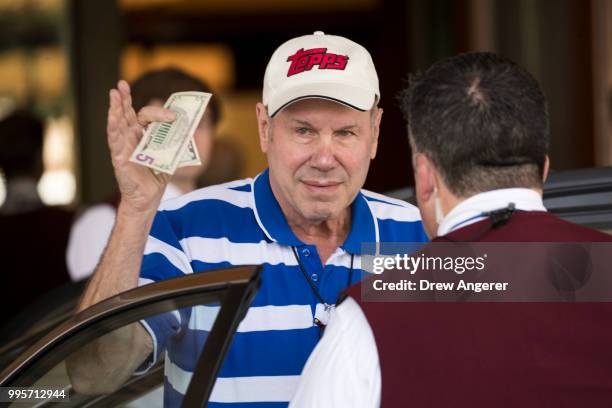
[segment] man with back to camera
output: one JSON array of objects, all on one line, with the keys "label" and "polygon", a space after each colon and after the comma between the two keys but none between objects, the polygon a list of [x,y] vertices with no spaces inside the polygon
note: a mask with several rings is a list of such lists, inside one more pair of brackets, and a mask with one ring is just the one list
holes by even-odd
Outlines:
[{"label": "man with back to camera", "polygon": [[[292,397],[306,359],[320,338],[320,325],[325,323],[339,292],[360,279],[361,242],[398,241],[424,242],[426,237],[415,206],[361,189],[370,163],[376,153],[382,110],[376,106],[380,98],[377,75],[368,50],[345,38],[318,32],[284,42],[271,57],[264,76],[263,102],[256,105],[261,150],[267,155],[269,168],[256,177],[197,190],[185,196],[165,202],[155,217],[160,197],[168,178],[128,161],[142,133],[142,127],[153,121],[172,121],[175,114],[162,108],[144,107],[137,115],[132,108],[129,88],[123,80],[110,93],[108,136],[115,172],[122,196],[110,242],[79,306],[79,311],[114,295],[144,283],[230,265],[263,264],[262,285],[235,336],[207,406],[286,406]],[[187,380],[197,359],[183,357],[199,353],[182,340],[205,335],[207,328],[198,326],[204,319],[196,309],[149,319],[125,328],[104,344],[107,354],[85,350],[67,361],[69,372],[76,391],[91,393],[111,392],[137,370],[151,365],[166,350],[165,406],[178,406],[185,392]]]},{"label": "man with back to camera", "polygon": [[[0,276],[0,290],[6,306],[0,319],[0,343],[4,344],[22,335],[32,323],[30,319],[24,323],[24,315],[42,310],[42,297],[53,289],[59,288],[69,282],[69,278],[64,258],[62,254],[65,250],[74,213],[62,207],[45,205],[38,193],[37,185],[43,174],[43,147],[45,126],[42,119],[30,111],[18,109],[0,120],[0,167],[6,179],[6,197],[0,208],[0,257],[2,261],[2,272]],[[45,260],[44,271],[36,262],[25,262],[33,254]]]},{"label": "man with back to camera", "polygon": [[[368,279],[347,290],[349,296],[337,307],[323,338],[309,358],[291,407],[349,406],[354,407],[402,406],[425,407],[481,407],[500,406],[543,407],[608,406],[612,396],[612,359],[608,348],[612,341],[610,303],[523,303],[498,302],[492,303],[368,302],[361,298]],[[611,242],[612,236],[564,221],[547,212],[542,202],[542,189],[548,170],[549,125],[545,98],[536,80],[521,67],[509,60],[489,53],[471,53],[440,61],[412,80],[399,99],[406,118],[413,155],[417,202],[427,231],[433,242]]]}]

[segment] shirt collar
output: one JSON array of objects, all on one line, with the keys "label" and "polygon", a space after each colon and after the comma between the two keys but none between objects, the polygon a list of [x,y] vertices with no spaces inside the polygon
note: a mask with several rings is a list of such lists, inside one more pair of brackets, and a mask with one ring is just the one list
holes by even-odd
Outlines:
[{"label": "shirt collar", "polygon": [[453,208],[444,218],[438,228],[437,235],[441,236],[445,235],[454,230],[474,223],[483,219],[482,213],[507,207],[509,203],[514,203],[516,210],[529,211],[546,211],[541,195],[537,192],[533,190],[525,188],[511,188],[507,189],[499,189],[477,194],[463,201]]},{"label": "shirt collar", "polygon": [[[305,245],[295,235],[289,226],[278,202],[271,188],[269,178],[269,170],[267,169],[253,179],[251,191],[255,216],[260,227],[271,241],[284,245],[293,246]],[[351,253],[360,254],[362,250],[360,245],[364,242],[377,242],[378,238],[376,230],[374,217],[363,194],[360,191],[351,206],[351,229],[347,238],[341,247],[344,250]]]},{"label": "shirt collar", "polygon": [[366,198],[360,191],[353,202],[351,208],[351,229],[347,238],[341,247],[346,251],[353,254],[362,254],[362,243],[379,242],[377,223],[376,219],[372,213]]}]

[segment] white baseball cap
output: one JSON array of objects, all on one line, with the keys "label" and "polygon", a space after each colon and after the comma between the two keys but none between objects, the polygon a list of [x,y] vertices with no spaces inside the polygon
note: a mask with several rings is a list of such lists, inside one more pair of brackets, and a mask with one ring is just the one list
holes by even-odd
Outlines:
[{"label": "white baseball cap", "polygon": [[289,40],[276,49],[269,62],[265,71],[263,91],[263,104],[267,106],[269,115],[273,116],[287,106],[301,99],[320,98],[331,100],[361,111],[368,111],[380,97],[378,78],[371,56],[364,47],[344,37],[327,35],[317,30],[313,35],[306,35]]}]

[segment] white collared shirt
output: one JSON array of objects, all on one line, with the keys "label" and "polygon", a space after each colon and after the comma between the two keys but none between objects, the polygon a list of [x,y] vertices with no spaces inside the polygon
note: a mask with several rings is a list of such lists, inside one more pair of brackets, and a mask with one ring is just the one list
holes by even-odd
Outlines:
[{"label": "white collared shirt", "polygon": [[[380,406],[381,384],[380,364],[373,332],[362,310],[357,302],[349,297],[336,308],[326,329],[325,334],[309,358],[303,371],[298,389],[289,408],[318,407],[337,407],[374,408]],[[475,195],[463,201],[452,209],[444,218],[438,229],[438,235],[441,236],[485,218],[482,213],[505,208],[512,202],[517,210],[530,211],[546,211],[540,194],[533,190],[521,188],[495,190]]]},{"label": "white collared shirt", "polygon": [[438,228],[437,235],[441,236],[445,235],[454,230],[471,224],[479,221],[486,217],[482,213],[505,208],[512,202],[516,210],[529,211],[546,211],[540,194],[534,190],[523,188],[510,188],[494,190],[478,194],[468,198],[457,205],[444,217]]},{"label": "white collared shirt", "polygon": [[[75,282],[88,278],[95,269],[110,237],[115,220],[116,214],[116,208],[110,204],[103,203],[95,205],[87,209],[74,223],[71,229],[66,255],[66,262],[71,279]],[[171,183],[166,186],[161,202],[183,195],[182,191],[175,185]]]}]

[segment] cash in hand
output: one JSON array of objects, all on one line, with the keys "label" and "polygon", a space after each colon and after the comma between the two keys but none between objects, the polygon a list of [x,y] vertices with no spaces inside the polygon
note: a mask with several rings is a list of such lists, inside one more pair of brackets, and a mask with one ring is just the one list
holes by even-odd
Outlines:
[{"label": "cash in hand", "polygon": [[163,107],[175,112],[177,118],[172,122],[154,122],[150,124],[132,155],[130,161],[150,168],[157,173],[162,172],[173,175],[178,167],[201,165],[200,159],[193,136],[205,111],[212,94],[208,93],[187,91],[174,93],[170,96]]}]

